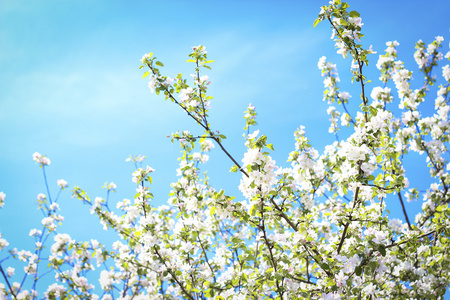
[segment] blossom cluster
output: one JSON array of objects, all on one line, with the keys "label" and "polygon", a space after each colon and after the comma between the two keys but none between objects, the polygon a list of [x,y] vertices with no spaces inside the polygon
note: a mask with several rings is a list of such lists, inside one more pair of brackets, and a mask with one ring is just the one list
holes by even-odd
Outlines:
[{"label": "blossom cluster", "polygon": [[[162,94],[182,109],[204,131],[199,135],[185,129],[172,134],[172,141],[178,141],[181,149],[176,181],[172,183],[167,204],[155,208],[151,191],[153,168],[143,165],[145,155],[131,156],[127,159],[136,165],[131,179],[136,185],[136,193],[111,205],[113,192],[119,187],[113,182],[105,182],[106,196],[92,198],[78,186],[73,187],[72,196],[88,205],[105,230],[113,230],[119,238],[109,247],[93,239],[78,242],[58,227],[64,220],[58,204],[60,194],[69,184],[63,179],[57,180],[58,196],[53,198],[46,180],[46,193],[37,194],[38,209],[44,214],[39,228],[30,229],[29,237],[35,241],[32,251],[14,249],[0,233],[0,267],[3,278],[0,288],[0,299],[221,299],[232,300],[255,299],[440,299],[450,284],[448,269],[450,262],[450,210],[449,206],[450,166],[447,156],[450,139],[449,101],[450,69],[448,64],[439,69],[439,61],[450,57],[441,53],[443,38],[439,36],[427,46],[420,40],[414,56],[424,78],[422,87],[414,90],[411,73],[397,57],[398,41],[388,42],[386,52],[378,58],[381,85],[369,90],[363,70],[374,51],[361,46],[363,20],[356,11],[347,12],[348,4],[339,0],[331,0],[328,6],[323,6],[315,25],[327,19],[331,25],[339,54],[352,56],[351,72],[361,98],[359,103],[350,103],[350,93],[338,90],[340,79],[336,66],[322,57],[317,64],[324,78],[324,99],[329,103],[330,129],[337,139],[321,152],[312,146],[302,125],[294,133],[294,150],[290,152],[287,165],[277,164],[272,153],[274,147],[259,130],[249,131],[256,123],[256,109],[251,103],[245,112],[245,150],[242,159],[235,158],[225,146],[226,136],[214,129],[208,114],[212,97],[208,96],[209,76],[200,73],[211,64],[205,46],[194,46],[187,61],[195,64],[190,86],[181,74],[174,78],[163,76],[158,68],[165,66],[150,53],[143,56],[141,61],[151,90]],[[213,185],[204,168],[213,149],[220,149],[233,165],[231,171],[240,174],[239,193],[232,195]],[[410,167],[405,160],[413,152],[423,153],[430,176],[416,186],[409,183]],[[32,158],[45,171],[51,160],[36,152]],[[413,218],[408,203],[419,199],[423,202],[421,211]],[[429,116],[420,110],[432,95],[435,109]],[[52,272],[56,281],[43,290],[40,279]],[[401,215],[391,215],[386,207],[395,201],[402,207]],[[440,81],[435,96],[428,93],[429,87]],[[338,136],[339,123],[349,128]],[[7,197],[0,191],[0,208]],[[13,259],[24,268],[13,267]]]}]

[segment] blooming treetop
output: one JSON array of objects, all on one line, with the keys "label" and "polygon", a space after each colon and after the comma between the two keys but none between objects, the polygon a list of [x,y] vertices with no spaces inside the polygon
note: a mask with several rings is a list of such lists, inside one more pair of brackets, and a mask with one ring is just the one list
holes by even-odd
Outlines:
[{"label": "blooming treetop", "polygon": [[[274,148],[259,131],[250,130],[256,123],[256,108],[250,104],[245,113],[245,144],[247,148],[241,160],[229,153],[225,146],[225,136],[213,128],[207,115],[213,98],[208,95],[209,77],[200,73],[211,64],[204,46],[195,46],[187,61],[195,64],[192,85],[180,74],[173,78],[161,74],[163,64],[150,53],[143,56],[141,68],[145,68],[144,78],[148,77],[150,89],[176,104],[204,131],[200,134],[181,131],[172,134],[172,141],[179,141],[182,153],[179,159],[178,181],[174,182],[167,205],[153,208],[150,187],[153,168],[142,165],[145,156],[133,156],[129,158],[136,166],[131,180],[136,183],[136,195],[117,203],[116,210],[109,208],[109,194],[117,188],[114,183],[105,183],[107,198],[97,197],[93,200],[79,187],[74,187],[72,196],[91,206],[91,213],[96,214],[104,228],[115,230],[120,238],[109,249],[95,240],[80,242],[56,230],[64,218],[59,214],[58,197],[51,198],[50,193],[37,195],[39,208],[44,215],[41,229],[32,229],[29,235],[35,239],[36,247],[33,251],[10,249],[7,241],[0,236],[0,269],[3,279],[0,285],[0,298],[19,299],[292,299],[437,299],[442,297],[449,285],[450,181],[448,160],[450,69],[448,64],[440,68],[437,63],[450,55],[441,53],[443,38],[438,36],[429,46],[419,40],[414,57],[424,77],[423,87],[414,91],[411,87],[412,72],[397,58],[397,42],[388,42],[386,52],[379,56],[376,66],[381,74],[381,85],[367,91],[364,71],[374,51],[361,45],[363,22],[358,12],[350,11],[347,3],[335,0],[322,7],[314,26],[323,21],[329,21],[338,54],[351,58],[351,73],[361,95],[360,110],[352,114],[346,105],[357,98],[339,89],[340,78],[336,66],[322,57],[317,64],[324,78],[324,99],[329,103],[330,129],[337,139],[321,153],[311,146],[303,126],[295,132],[295,149],[289,155],[289,166],[280,167],[270,155]],[[239,195],[232,196],[211,186],[206,175],[201,176],[199,165],[209,160],[207,153],[216,147],[225,152],[232,165],[231,171],[240,173]],[[411,152],[425,153],[432,183],[425,192],[410,186],[403,160]],[[44,243],[52,240],[46,263],[57,281],[44,289],[37,284],[43,273]],[[422,211],[410,220],[405,203],[418,198],[424,199]],[[403,211],[402,219],[390,217],[385,201],[399,201]],[[9,259],[17,259],[25,263],[22,282],[11,280],[19,271],[7,265]],[[427,98],[434,97],[435,113],[428,117],[423,117],[419,107]],[[94,294],[94,283],[89,281],[86,273],[98,268],[101,294]],[[32,157],[44,171],[51,162],[47,157],[35,152]],[[353,132],[344,140],[338,134],[341,126],[349,127]],[[438,95],[429,95],[429,87],[439,82]],[[61,190],[69,186],[65,180],[57,180]],[[4,204],[5,194],[0,191],[0,206]]]}]

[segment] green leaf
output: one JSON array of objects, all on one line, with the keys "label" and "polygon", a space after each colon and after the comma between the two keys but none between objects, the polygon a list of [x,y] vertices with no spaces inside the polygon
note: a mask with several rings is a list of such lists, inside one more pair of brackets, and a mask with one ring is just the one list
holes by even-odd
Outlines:
[{"label": "green leaf", "polygon": [[362,267],[361,266],[357,266],[355,269],[355,272],[357,276],[360,276],[362,273]]},{"label": "green leaf", "polygon": [[155,61],[157,62],[155,63],[157,66],[164,67],[163,63],[159,61]]},{"label": "green leaf", "polygon": [[210,216],[212,217],[214,214],[216,210],[216,207],[212,207],[210,211]]},{"label": "green leaf", "polygon": [[272,145],[271,143],[266,145],[267,147],[268,148],[273,151],[274,151],[273,143]]},{"label": "green leaf", "polygon": [[378,155],[376,159],[377,163],[380,164],[381,163],[383,158],[382,155]]},{"label": "green leaf", "polygon": [[328,281],[326,285],[327,287],[334,286],[336,284],[334,280],[332,279],[328,279]]},{"label": "green leaf", "polygon": [[250,215],[254,216],[257,208],[257,204],[256,204],[252,206],[250,210]]},{"label": "green leaf", "polygon": [[351,16],[349,17],[355,18],[356,17],[360,17],[360,14],[356,11],[351,11],[349,15]]},{"label": "green leaf", "polygon": [[232,282],[233,286],[237,286],[239,283],[239,278],[238,277],[234,277],[232,280]]},{"label": "green leaf", "polygon": [[186,61],[189,63],[190,62],[194,62],[195,64],[196,60],[190,59]]},{"label": "green leaf", "polygon": [[230,170],[230,172],[237,172],[238,171],[238,167],[235,165],[233,165]]},{"label": "green leaf", "polygon": [[148,71],[143,74],[143,78],[145,78],[149,75],[149,71]]}]

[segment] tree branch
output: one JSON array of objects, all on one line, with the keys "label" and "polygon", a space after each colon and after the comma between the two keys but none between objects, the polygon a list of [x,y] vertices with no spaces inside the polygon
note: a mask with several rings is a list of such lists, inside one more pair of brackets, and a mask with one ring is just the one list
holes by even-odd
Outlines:
[{"label": "tree branch", "polygon": [[182,283],[178,280],[177,276],[173,273],[171,269],[167,267],[167,265],[165,261],[160,254],[156,247],[155,245],[153,248],[155,250],[155,254],[157,254],[158,258],[163,262],[167,269],[167,270],[178,285],[190,300],[195,300],[192,296],[185,288]]},{"label": "tree branch", "polygon": [[397,192],[402,208],[403,212],[403,213],[408,224],[409,229],[412,230],[411,224],[408,217],[405,207],[400,191]]},{"label": "tree branch", "polygon": [[14,292],[6,275],[1,265],[0,266],[0,271],[2,274],[9,288],[12,295],[13,295],[14,299],[18,299],[17,298]]}]

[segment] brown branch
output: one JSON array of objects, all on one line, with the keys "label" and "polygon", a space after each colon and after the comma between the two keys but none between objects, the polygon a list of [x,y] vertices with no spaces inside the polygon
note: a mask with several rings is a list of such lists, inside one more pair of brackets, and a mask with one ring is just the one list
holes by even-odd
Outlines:
[{"label": "brown branch", "polygon": [[199,61],[197,57],[196,62],[197,68],[197,79],[198,85],[197,83],[198,89],[198,94],[201,101],[200,101],[202,106],[203,114],[203,119],[205,123],[206,127],[210,128],[209,127],[208,122],[206,116],[206,112],[203,99],[201,93],[200,79],[199,72]]},{"label": "brown branch", "polygon": [[1,265],[0,266],[0,271],[2,274],[10,290],[10,293],[13,295],[14,299],[18,299],[17,298],[13,290],[5,273]]},{"label": "brown branch", "polygon": [[197,234],[198,242],[200,243],[202,250],[204,257],[205,255],[205,260],[211,271],[214,279],[214,282],[216,282],[216,278],[214,269],[213,269],[208,260],[208,258],[204,247],[201,241],[200,236],[200,234],[197,230]]},{"label": "brown branch", "polygon": [[316,283],[312,282],[309,280],[302,279],[294,276],[293,275],[289,275],[290,278],[303,283],[309,284],[316,285]]},{"label": "brown branch", "polygon": [[274,198],[274,196],[269,199],[270,201],[274,206],[279,213],[280,215],[291,227],[293,229],[296,231],[298,231],[298,227],[294,224],[276,203],[273,198]]},{"label": "brown branch", "polygon": [[402,207],[403,213],[408,224],[409,229],[412,230],[411,224],[408,217],[405,207],[400,191],[398,191],[398,197],[400,201]]},{"label": "brown branch", "polygon": [[173,273],[171,269],[167,267],[167,265],[165,261],[160,254],[157,249],[155,245],[153,248],[154,248],[156,254],[160,260],[162,260],[167,269],[167,270],[178,285],[187,296],[189,299],[194,300],[195,300],[178,279],[176,275],[174,274]]},{"label": "brown branch", "polygon": [[[264,206],[262,206],[261,211],[261,216],[262,224],[261,228],[263,232],[263,237],[269,251],[270,256],[270,260],[275,273],[277,273],[278,272],[277,267],[270,243],[268,240],[267,235],[265,228],[264,210]],[[275,282],[277,287],[277,291],[280,295],[280,299],[283,299],[283,293],[284,292],[280,291],[279,279],[275,278]]]},{"label": "brown branch", "polygon": [[[247,173],[242,169],[240,165],[229,153],[224,147],[217,137],[215,137],[211,129],[210,128],[206,118],[205,110],[203,107],[204,116],[202,119],[204,120],[205,124],[204,124],[198,119],[185,107],[179,102],[176,99],[166,86],[160,84],[160,86],[164,87],[165,92],[167,92],[168,97],[172,99],[172,101],[182,108],[188,115],[192,118],[211,135],[211,137],[220,147],[224,152],[233,162],[243,174],[247,177],[249,177]],[[153,74],[155,74],[154,70],[150,64],[147,64],[148,68],[149,67]],[[203,106],[203,101],[200,94],[200,98]]]},{"label": "brown branch", "polygon": [[408,239],[395,243],[394,243],[390,245],[388,245],[385,247],[386,249],[389,248],[396,246],[398,246],[402,244],[406,243],[410,240],[414,238],[421,238],[427,236],[431,234],[436,233],[436,230],[435,230],[428,232],[420,235],[416,237],[412,237]]},{"label": "brown branch", "polygon": [[[351,211],[350,216],[350,220],[345,224],[343,233],[342,234],[340,241],[338,245],[337,253],[339,254],[342,248],[345,238],[347,231],[351,221]],[[357,186],[354,198],[354,202],[352,210],[356,207],[356,205],[359,193],[360,188],[358,187]],[[361,173],[361,168],[359,169],[360,173]]]},{"label": "brown branch", "polygon": [[[362,95],[361,95],[364,105],[368,105],[367,104],[365,96],[365,92],[362,71],[363,65],[364,63],[360,60],[359,56],[359,52],[357,48],[353,45],[345,42],[342,36],[339,32],[335,25],[333,23],[329,15],[327,18],[338,36],[342,42],[344,42],[349,49],[355,48],[354,49],[355,51],[359,69],[359,73],[358,76],[361,86],[362,91]],[[365,121],[368,122],[368,117],[367,112],[364,112],[365,117]]]},{"label": "brown branch", "polygon": [[[229,153],[223,146],[222,144],[217,137],[213,136],[212,139],[216,141],[216,142],[221,148],[224,152],[233,162],[243,174],[247,177],[249,177],[249,176],[246,172],[240,165]],[[211,133],[210,129],[209,132]]]}]

